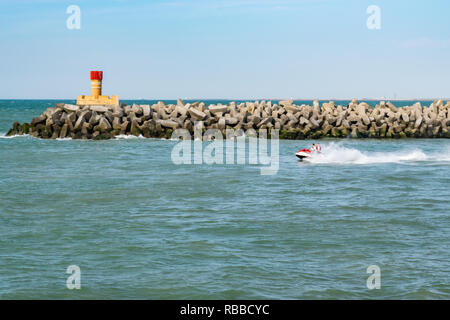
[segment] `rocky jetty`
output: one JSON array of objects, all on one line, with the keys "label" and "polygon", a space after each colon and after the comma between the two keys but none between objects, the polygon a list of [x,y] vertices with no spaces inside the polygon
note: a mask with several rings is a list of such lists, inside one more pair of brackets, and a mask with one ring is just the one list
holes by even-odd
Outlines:
[{"label": "rocky jetty", "polygon": [[176,105],[172,104],[166,105],[162,102],[152,105],[88,106],[71,105],[58,103],[28,123],[20,124],[16,122],[6,135],[17,135],[26,134],[45,139],[67,138],[80,139],[109,139],[119,135],[130,135],[160,138],[170,138],[174,129],[183,128],[193,133],[195,122],[202,121],[204,129],[220,129],[224,134],[226,129],[243,130],[278,129],[280,139],[318,139],[323,137],[338,138],[450,138],[449,128],[450,122],[450,102],[435,101],[429,106],[423,106],[418,102],[411,106],[397,107],[390,102],[381,102],[373,108],[364,102],[358,103],[355,99],[346,106],[336,105],[333,101],[320,105],[318,101],[314,101],[313,105],[295,105],[292,100],[281,101],[277,104],[267,101],[248,102],[237,104],[231,101],[228,105],[214,104],[207,106],[204,102],[186,103],[179,99]]}]

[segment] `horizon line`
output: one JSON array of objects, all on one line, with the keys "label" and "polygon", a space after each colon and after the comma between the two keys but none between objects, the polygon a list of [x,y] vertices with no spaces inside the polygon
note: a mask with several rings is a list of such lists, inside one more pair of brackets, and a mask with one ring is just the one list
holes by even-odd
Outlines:
[{"label": "horizon line", "polygon": [[[366,101],[415,101],[413,100],[421,101],[425,101],[450,100],[450,98],[443,97],[435,98],[426,97],[424,98],[391,98],[381,97],[379,98],[124,98],[118,100],[152,100],[156,101],[179,100],[177,99],[186,100],[206,101],[217,100],[232,101],[236,100],[241,101],[280,101],[284,100],[303,101],[312,101],[316,100],[321,101],[350,101],[354,99],[361,101],[365,100]],[[0,100],[78,100],[75,98],[0,98]]]}]

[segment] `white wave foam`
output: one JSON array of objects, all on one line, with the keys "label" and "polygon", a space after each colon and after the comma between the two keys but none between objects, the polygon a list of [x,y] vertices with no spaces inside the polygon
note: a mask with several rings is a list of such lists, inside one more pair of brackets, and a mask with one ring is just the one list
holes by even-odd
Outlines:
[{"label": "white wave foam", "polygon": [[432,160],[437,161],[446,162],[450,162],[450,146],[447,146],[445,149],[438,153],[431,154],[429,158]]},{"label": "white wave foam", "polygon": [[405,150],[394,152],[363,152],[353,148],[345,147],[339,144],[331,144],[323,148],[322,152],[319,154],[315,154],[307,160],[311,163],[322,164],[366,164],[389,163],[397,163],[419,161],[424,161],[430,159],[423,151],[418,149],[412,150]]},{"label": "white wave foam", "polygon": [[[5,133],[0,133],[0,139],[8,139],[24,137],[37,139],[41,139],[28,134],[18,135],[8,136],[7,137]],[[57,138],[54,140],[61,141],[69,141],[73,139],[69,137],[70,138]]]},{"label": "white wave foam", "polygon": [[30,134],[16,135],[10,136],[6,136],[6,133],[0,133],[0,139],[9,139],[23,137],[31,137],[35,138],[34,137],[29,135]]},{"label": "white wave foam", "polygon": [[121,134],[114,137],[116,138],[114,139],[118,140],[122,140],[137,139],[145,139],[145,137],[141,135],[138,136],[130,135]]}]

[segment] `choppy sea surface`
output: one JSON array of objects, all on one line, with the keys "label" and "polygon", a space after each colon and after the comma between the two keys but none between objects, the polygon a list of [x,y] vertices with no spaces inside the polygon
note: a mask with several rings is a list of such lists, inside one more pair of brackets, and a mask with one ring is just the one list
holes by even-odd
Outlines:
[{"label": "choppy sea surface", "polygon": [[[322,140],[323,153],[306,162],[299,162],[294,153],[316,141],[279,141],[279,169],[276,175],[261,175],[261,164],[173,164],[170,154],[178,141],[124,137],[107,141],[43,140],[28,136],[4,137],[14,121],[28,122],[56,102],[47,100],[0,100],[0,299],[126,299],[450,299],[450,140],[440,139],[372,140]],[[67,267],[75,264],[81,268],[81,290],[70,290],[66,288]],[[381,271],[381,289],[367,289],[367,267],[377,264]],[[414,102],[400,102],[395,105],[406,105]]]}]

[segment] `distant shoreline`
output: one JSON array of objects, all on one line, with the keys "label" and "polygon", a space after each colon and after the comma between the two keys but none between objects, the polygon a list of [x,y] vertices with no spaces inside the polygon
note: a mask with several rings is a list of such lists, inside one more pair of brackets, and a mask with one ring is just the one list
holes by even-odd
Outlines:
[{"label": "distant shoreline", "polygon": [[[321,101],[351,101],[355,99],[359,101],[425,101],[450,100],[450,96],[449,98],[403,98],[399,99],[379,98],[350,98],[346,99],[326,98],[291,98],[288,100],[299,101],[312,101],[316,100]],[[233,99],[227,98],[183,98],[183,100],[188,101],[254,101],[280,101],[288,99],[286,98],[237,98]],[[8,101],[27,100],[32,101],[36,100],[65,101],[75,101],[75,98],[0,98],[0,101]],[[119,100],[129,101],[133,100],[140,101],[175,101],[179,98],[122,98]]]}]

